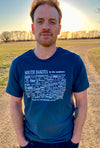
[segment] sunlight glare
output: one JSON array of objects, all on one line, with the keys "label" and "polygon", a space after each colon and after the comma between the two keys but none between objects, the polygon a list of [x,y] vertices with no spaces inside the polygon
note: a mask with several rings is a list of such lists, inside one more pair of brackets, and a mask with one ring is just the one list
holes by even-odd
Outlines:
[{"label": "sunlight glare", "polygon": [[[82,12],[79,10],[73,7],[66,2],[62,1],[60,3],[60,7],[62,11],[62,24],[61,22],[62,27],[61,32],[68,31],[73,31],[86,30],[88,29],[87,26],[89,27],[90,25],[86,17],[87,16],[84,16]],[[20,27],[21,27],[21,30],[31,31],[31,24],[32,22],[30,17],[28,16],[26,20],[24,21]]]},{"label": "sunlight glare", "polygon": [[75,8],[71,6],[67,3],[65,2],[61,2],[60,5],[62,12],[63,17],[62,18],[62,30],[60,31],[74,31],[83,30],[84,29],[86,24],[86,20],[85,16],[80,12],[82,11],[80,11]]}]

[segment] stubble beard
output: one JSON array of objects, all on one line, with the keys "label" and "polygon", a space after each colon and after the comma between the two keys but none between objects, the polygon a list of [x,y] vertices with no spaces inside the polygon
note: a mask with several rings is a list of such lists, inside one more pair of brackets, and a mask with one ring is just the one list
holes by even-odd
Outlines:
[{"label": "stubble beard", "polygon": [[49,47],[56,43],[57,38],[53,39],[53,35],[51,35],[51,39],[42,39],[40,35],[39,36],[36,40],[41,46],[45,47]]}]

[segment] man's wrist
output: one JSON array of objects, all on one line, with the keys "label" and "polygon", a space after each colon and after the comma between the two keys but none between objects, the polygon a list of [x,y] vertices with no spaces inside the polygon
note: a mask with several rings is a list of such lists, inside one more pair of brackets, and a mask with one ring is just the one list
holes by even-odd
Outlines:
[{"label": "man's wrist", "polygon": [[25,136],[18,136],[17,139],[19,145],[24,147],[25,146],[30,142],[27,140],[26,140]]},{"label": "man's wrist", "polygon": [[72,143],[76,143],[74,144],[80,143],[81,138],[79,137],[80,138],[76,137],[72,137],[71,139]]}]

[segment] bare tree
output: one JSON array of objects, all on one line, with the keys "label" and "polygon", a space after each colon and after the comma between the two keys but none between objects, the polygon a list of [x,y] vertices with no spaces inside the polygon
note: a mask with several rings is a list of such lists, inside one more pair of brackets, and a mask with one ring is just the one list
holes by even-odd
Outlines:
[{"label": "bare tree", "polygon": [[60,37],[58,38],[65,39],[69,39],[70,37],[70,31],[65,31],[67,32],[61,32]]},{"label": "bare tree", "polygon": [[10,32],[6,31],[2,33],[0,37],[2,41],[7,42],[10,40],[11,36]]}]

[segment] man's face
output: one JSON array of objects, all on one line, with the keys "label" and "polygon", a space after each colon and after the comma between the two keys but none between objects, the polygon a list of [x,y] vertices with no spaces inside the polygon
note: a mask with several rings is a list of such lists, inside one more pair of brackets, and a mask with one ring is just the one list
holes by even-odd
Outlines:
[{"label": "man's face", "polygon": [[43,5],[41,5],[35,10],[34,17],[33,32],[34,30],[35,37],[37,41],[37,43],[43,46],[48,47],[56,43],[57,36],[59,33],[60,32],[59,17],[58,11],[56,10],[57,9],[46,4]]}]

